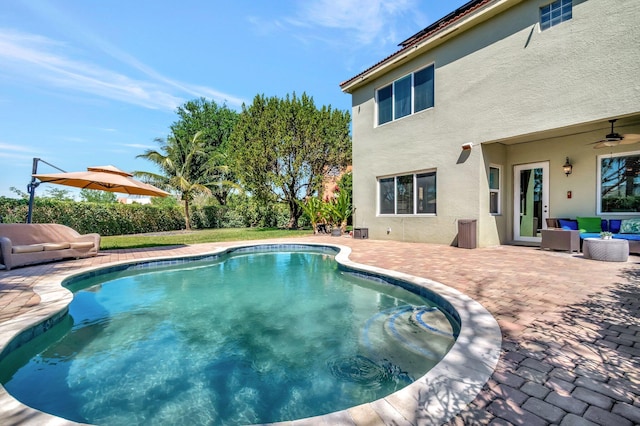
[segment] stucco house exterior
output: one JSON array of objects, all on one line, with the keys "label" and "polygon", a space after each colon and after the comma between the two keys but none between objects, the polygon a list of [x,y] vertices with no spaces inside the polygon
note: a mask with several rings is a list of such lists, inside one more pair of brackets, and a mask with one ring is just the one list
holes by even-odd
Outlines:
[{"label": "stucco house exterior", "polygon": [[354,227],[368,228],[369,238],[448,244],[457,245],[461,220],[471,219],[476,229],[478,246],[538,242],[547,217],[599,216],[605,218],[628,218],[640,215],[640,144],[640,139],[633,137],[603,139],[612,132],[627,135],[640,134],[640,0],[473,0],[401,43],[398,51],[343,83],[341,89],[352,96],[353,180]]}]

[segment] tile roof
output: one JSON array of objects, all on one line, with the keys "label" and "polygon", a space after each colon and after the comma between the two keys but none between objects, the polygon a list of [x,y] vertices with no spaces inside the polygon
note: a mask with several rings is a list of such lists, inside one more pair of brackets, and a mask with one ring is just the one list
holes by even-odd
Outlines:
[{"label": "tile roof", "polygon": [[407,50],[416,44],[430,37],[434,34],[441,31],[458,21],[463,17],[473,12],[487,4],[496,0],[471,0],[457,9],[400,43],[401,49],[387,57],[353,77],[341,83],[340,86],[342,87],[350,83],[383,63]]}]

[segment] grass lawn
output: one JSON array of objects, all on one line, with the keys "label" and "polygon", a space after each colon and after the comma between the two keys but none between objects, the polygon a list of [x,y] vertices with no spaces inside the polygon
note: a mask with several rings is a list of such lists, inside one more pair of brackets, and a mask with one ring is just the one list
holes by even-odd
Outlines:
[{"label": "grass lawn", "polygon": [[103,236],[101,239],[100,250],[136,248],[203,243],[211,242],[226,241],[259,240],[263,239],[305,236],[313,235],[311,229],[299,230],[286,230],[274,228],[233,228],[231,229],[214,229],[183,231],[176,231],[142,234],[111,236]]}]

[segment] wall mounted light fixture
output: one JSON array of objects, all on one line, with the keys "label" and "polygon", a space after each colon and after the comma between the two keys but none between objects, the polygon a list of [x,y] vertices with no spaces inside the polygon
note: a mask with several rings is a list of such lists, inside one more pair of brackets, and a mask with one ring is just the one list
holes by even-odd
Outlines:
[{"label": "wall mounted light fixture", "polygon": [[472,149],[473,145],[474,144],[470,142],[462,145],[461,147],[463,151],[470,150]]},{"label": "wall mounted light fixture", "polygon": [[566,160],[564,165],[563,166],[563,171],[568,178],[568,175],[572,173],[572,165],[570,162],[568,157],[566,157]]}]

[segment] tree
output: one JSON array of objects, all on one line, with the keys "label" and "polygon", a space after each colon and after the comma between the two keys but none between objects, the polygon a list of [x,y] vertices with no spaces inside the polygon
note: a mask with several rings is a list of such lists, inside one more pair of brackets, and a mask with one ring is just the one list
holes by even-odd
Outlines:
[{"label": "tree", "polygon": [[320,187],[325,171],[337,167],[345,167],[351,160],[351,139],[349,133],[350,116],[348,112],[332,109],[330,105],[317,109],[312,98],[303,93],[300,98],[294,94],[283,99],[275,97],[267,98],[263,95],[257,95],[249,107],[243,105],[238,124],[229,141],[234,158],[235,171],[244,185],[256,198],[264,203],[285,202],[289,210],[289,228],[296,228],[302,211],[299,201],[312,196]]},{"label": "tree", "polygon": [[19,197],[23,199],[27,199],[29,198],[29,194],[13,186],[11,186],[10,189],[10,191],[14,193]]},{"label": "tree", "polygon": [[238,120],[238,113],[230,109],[225,105],[219,106],[212,100],[208,101],[204,98],[199,98],[185,103],[176,110],[180,120],[173,123],[170,127],[173,136],[180,139],[190,138],[199,131],[203,151],[207,154],[193,159],[193,168],[207,173],[206,181],[211,193],[221,205],[225,205],[230,191],[239,188],[236,178],[228,166],[229,162],[228,147],[227,142]]},{"label": "tree", "polygon": [[115,193],[106,191],[95,190],[85,189],[80,190],[80,198],[82,201],[100,203],[117,203],[117,197]]},{"label": "tree", "polygon": [[55,188],[47,188],[47,189],[43,198],[54,199],[60,201],[75,201],[71,191],[65,189]]},{"label": "tree", "polygon": [[353,186],[352,181],[352,174],[351,172],[347,172],[343,174],[342,175],[338,181],[337,185],[339,189],[340,192],[347,192],[347,193],[351,198],[352,196],[352,190]]},{"label": "tree", "polygon": [[206,172],[207,163],[201,159],[207,156],[203,146],[202,132],[197,132],[192,138],[180,137],[173,135],[165,140],[157,137],[156,142],[161,143],[161,151],[148,150],[143,154],[136,156],[140,158],[144,158],[156,164],[162,170],[163,174],[156,174],[148,172],[136,171],[134,175],[145,179],[163,189],[174,190],[179,193],[184,204],[185,226],[187,230],[191,229],[190,222],[189,205],[194,196],[198,193],[206,193],[210,195],[211,191],[207,186],[208,181],[204,180],[209,176]]},{"label": "tree", "polygon": [[178,203],[175,197],[171,196],[166,196],[168,197],[152,197],[151,200],[151,205],[158,207],[164,208],[177,206],[179,204]]}]

